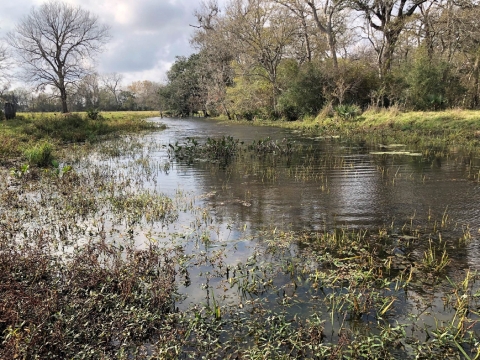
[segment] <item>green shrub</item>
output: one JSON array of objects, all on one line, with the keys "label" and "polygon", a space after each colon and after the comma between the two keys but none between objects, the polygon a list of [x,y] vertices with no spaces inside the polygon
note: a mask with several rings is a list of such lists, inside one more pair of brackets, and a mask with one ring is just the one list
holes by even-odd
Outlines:
[{"label": "green shrub", "polygon": [[101,120],[102,118],[102,117],[99,110],[97,109],[90,109],[88,110],[87,111],[87,117],[92,120]]},{"label": "green shrub", "polygon": [[54,159],[53,152],[53,145],[47,142],[43,142],[32,147],[28,148],[24,151],[24,155],[27,159],[30,164],[35,165],[41,167],[46,167],[51,165]]},{"label": "green shrub", "polygon": [[446,108],[450,104],[457,103],[465,91],[461,85],[460,81],[451,65],[445,61],[427,58],[429,57],[421,54],[414,60],[413,64],[407,64],[405,72],[405,80],[407,87],[405,94],[406,105],[417,110],[437,110]]},{"label": "green shrub", "polygon": [[349,120],[353,119],[361,113],[361,109],[356,105],[352,104],[342,104],[344,105],[339,105],[333,108],[336,114],[337,115],[344,120]]},{"label": "green shrub", "polygon": [[306,63],[302,67],[286,64],[282,72],[282,81],[285,85],[281,85],[286,89],[281,95],[278,100],[278,110],[281,116],[288,120],[295,120],[301,117],[309,115],[316,115],[321,109],[325,102],[325,98],[323,94],[323,88],[325,85],[325,77],[319,64]]}]

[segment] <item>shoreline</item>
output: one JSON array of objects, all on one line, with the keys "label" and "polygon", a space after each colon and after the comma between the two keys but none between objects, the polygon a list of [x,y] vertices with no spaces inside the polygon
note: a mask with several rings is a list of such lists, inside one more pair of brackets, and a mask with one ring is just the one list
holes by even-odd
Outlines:
[{"label": "shoreline", "polygon": [[353,119],[342,119],[337,116],[328,117],[320,115],[315,118],[311,117],[294,121],[276,120],[255,120],[251,121],[243,120],[229,120],[224,117],[211,118],[216,121],[242,123],[254,126],[274,126],[299,131],[308,136],[323,136],[348,137],[374,144],[381,143],[395,143],[400,142],[407,145],[416,145],[422,147],[440,147],[446,150],[459,147],[472,151],[480,151],[480,110],[462,110],[456,109],[433,112],[402,112],[397,109],[381,109],[379,110],[368,110]]}]

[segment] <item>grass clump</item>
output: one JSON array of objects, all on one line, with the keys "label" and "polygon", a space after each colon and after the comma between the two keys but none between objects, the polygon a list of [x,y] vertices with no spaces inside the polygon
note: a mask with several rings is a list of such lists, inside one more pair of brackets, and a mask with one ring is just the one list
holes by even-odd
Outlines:
[{"label": "grass clump", "polygon": [[51,143],[47,142],[42,142],[26,149],[23,154],[31,165],[35,165],[39,167],[46,167],[51,166],[54,160],[53,151],[54,147]]},{"label": "grass clump", "polygon": [[191,163],[196,159],[206,159],[212,162],[217,162],[225,165],[231,161],[238,153],[243,143],[236,139],[230,136],[224,136],[221,138],[207,138],[206,143],[201,143],[193,138],[187,138],[186,143],[184,144],[175,143],[174,145],[169,144],[169,155],[171,159],[185,160]]}]

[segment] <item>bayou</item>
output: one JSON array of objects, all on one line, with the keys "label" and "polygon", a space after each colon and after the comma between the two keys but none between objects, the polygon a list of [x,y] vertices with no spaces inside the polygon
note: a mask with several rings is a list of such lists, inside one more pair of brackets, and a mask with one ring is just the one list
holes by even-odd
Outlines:
[{"label": "bayou", "polygon": [[0,358],[143,359],[458,359],[480,359],[479,326],[480,291],[478,280],[480,218],[478,214],[480,167],[478,147],[478,112],[454,110],[428,113],[405,113],[394,110],[371,109],[363,114],[322,116],[295,122],[227,121],[198,118],[160,118],[159,113],[102,113],[94,119],[84,114],[41,114],[19,113],[15,119],[0,122],[0,236]]}]

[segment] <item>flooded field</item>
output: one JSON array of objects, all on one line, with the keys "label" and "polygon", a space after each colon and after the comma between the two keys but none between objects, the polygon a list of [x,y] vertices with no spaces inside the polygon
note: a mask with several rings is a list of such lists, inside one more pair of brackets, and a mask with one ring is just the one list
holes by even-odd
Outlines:
[{"label": "flooded field", "polygon": [[[42,322],[19,305],[2,307],[3,355],[94,358],[100,354],[106,358],[307,359],[384,358],[479,358],[480,263],[479,160],[460,150],[447,154],[435,148],[409,148],[400,144],[368,145],[360,140],[309,137],[277,128],[255,127],[196,119],[151,119],[167,125],[167,130],[127,136],[97,144],[68,148],[58,168],[52,170],[16,169],[4,173],[1,181],[0,228],[2,271],[14,274],[2,283],[16,296],[1,298],[4,304],[24,303],[31,307],[40,306],[39,313],[51,320]],[[29,281],[17,264],[41,268]],[[40,344],[50,330],[55,336],[50,349]],[[45,287],[32,294],[30,285],[45,282]],[[73,350],[59,350],[68,339]],[[67,307],[60,299],[66,295],[71,303]],[[72,323],[82,323],[67,335]],[[60,320],[67,312],[70,320]],[[41,307],[42,302],[54,305]]]}]

